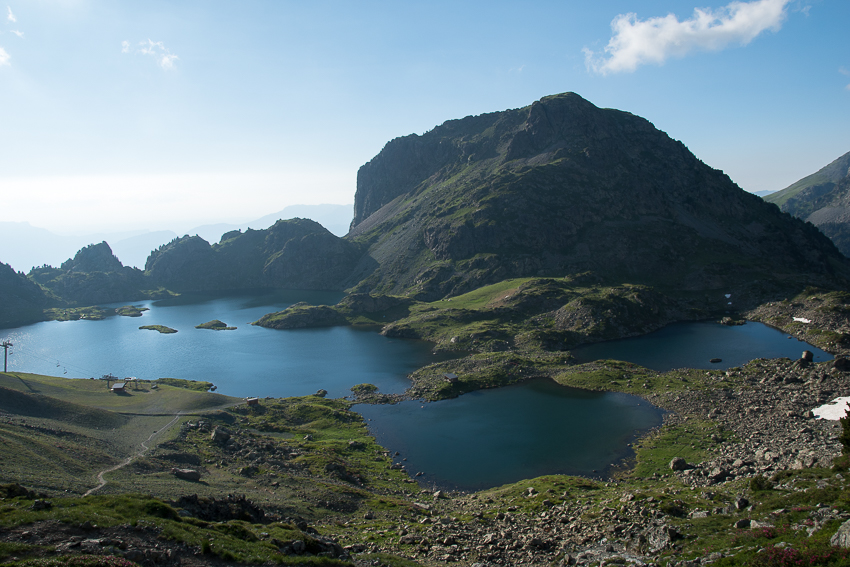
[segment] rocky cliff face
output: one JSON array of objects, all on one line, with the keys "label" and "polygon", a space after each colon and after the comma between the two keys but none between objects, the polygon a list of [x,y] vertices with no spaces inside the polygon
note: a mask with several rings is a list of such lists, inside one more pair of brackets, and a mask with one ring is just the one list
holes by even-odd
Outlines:
[{"label": "rocky cliff face", "polygon": [[358,289],[397,293],[411,292],[423,299],[452,295],[505,278],[538,275],[563,275],[592,271],[604,279],[699,290],[811,279],[830,280],[850,273],[846,260],[813,228],[782,214],[773,206],[741,190],[726,175],[702,163],[681,143],[671,139],[644,119],[625,112],[598,108],[574,93],[546,97],[525,108],[450,121],[421,136],[412,135],[394,140],[359,171],[353,226],[347,238],[364,243],[378,268],[362,281]]},{"label": "rocky cliff face", "polygon": [[782,210],[813,224],[832,240],[845,256],[850,256],[850,151],[819,171],[800,180],[783,190],[767,196],[765,200],[779,205]]},{"label": "rocky cliff face", "polygon": [[0,311],[0,328],[5,328],[17,326],[41,320],[43,319],[43,310],[47,304],[47,298],[42,289],[26,277],[23,273],[19,273],[6,264],[0,263]]},{"label": "rocky cliff face", "polygon": [[211,245],[197,236],[179,238],[153,252],[147,260],[145,272],[156,284],[177,290],[217,290],[268,287],[303,289],[341,289],[362,254],[359,246],[333,235],[316,222],[306,219],[280,220],[267,230],[232,231],[224,235],[219,243]]}]

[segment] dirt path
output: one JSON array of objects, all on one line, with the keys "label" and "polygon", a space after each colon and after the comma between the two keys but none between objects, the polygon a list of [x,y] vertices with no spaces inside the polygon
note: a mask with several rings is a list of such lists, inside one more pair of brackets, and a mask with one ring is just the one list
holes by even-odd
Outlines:
[{"label": "dirt path", "polygon": [[160,434],[168,429],[178,421],[183,412],[179,411],[168,424],[155,431],[144,441],[140,443],[141,449],[118,464],[102,471],[97,474],[99,485],[87,491],[83,496],[87,496],[97,491],[109,482],[104,479],[104,475],[122,468],[128,465],[135,459],[145,454],[150,448],[147,444]]}]

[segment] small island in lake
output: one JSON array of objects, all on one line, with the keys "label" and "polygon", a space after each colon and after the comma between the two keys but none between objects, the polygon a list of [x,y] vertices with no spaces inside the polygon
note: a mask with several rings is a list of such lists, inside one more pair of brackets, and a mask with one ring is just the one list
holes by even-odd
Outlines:
[{"label": "small island in lake", "polygon": [[85,319],[92,320],[101,320],[105,318],[107,312],[97,307],[94,306],[90,307],[80,307],[48,308],[43,311],[46,320],[65,321],[69,321]]},{"label": "small island in lake", "polygon": [[141,330],[155,330],[161,333],[166,334],[177,333],[178,331],[163,325],[147,325],[138,327]]},{"label": "small island in lake", "polygon": [[205,323],[195,326],[195,328],[200,329],[210,329],[218,331],[223,330],[235,330],[236,327],[227,326],[225,323],[219,320],[215,319]]},{"label": "small island in lake", "polygon": [[141,317],[143,312],[150,309],[146,307],[141,307],[141,308],[130,305],[126,305],[114,310],[118,315],[132,317]]}]

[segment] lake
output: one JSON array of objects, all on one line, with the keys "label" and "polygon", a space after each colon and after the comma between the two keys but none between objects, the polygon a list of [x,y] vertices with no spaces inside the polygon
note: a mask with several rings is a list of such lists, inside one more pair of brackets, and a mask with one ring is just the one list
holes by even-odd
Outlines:
[{"label": "lake", "polygon": [[[367,382],[374,384],[384,393],[402,393],[410,383],[406,376],[415,369],[441,358],[431,354],[431,343],[383,337],[373,329],[337,327],[282,331],[249,325],[263,315],[300,301],[316,304],[334,304],[342,297],[341,293],[294,291],[280,291],[226,296],[186,295],[167,300],[134,302],[133,305],[151,308],[140,317],[111,316],[103,320],[55,321],[43,322],[15,329],[0,330],[0,339],[13,342],[8,370],[79,378],[98,377],[110,373],[121,378],[129,376],[145,379],[169,377],[213,382],[219,393],[234,396],[282,397],[308,395],[325,388],[331,397],[349,396],[351,385]],[[193,327],[216,318],[238,329],[231,331],[217,331]],[[162,334],[137,327],[154,324],[163,325],[179,330],[174,334]]]},{"label": "lake", "polygon": [[628,446],[640,433],[662,424],[663,412],[640,398],[613,392],[599,393],[564,387],[549,380],[535,380],[526,383],[495,389],[470,392],[456,399],[430,403],[404,402],[394,405],[361,406],[358,410],[369,422],[370,429],[380,444],[402,454],[395,461],[403,464],[411,475],[423,472],[420,483],[441,488],[476,490],[549,474],[604,476],[613,464],[632,454]]},{"label": "lake", "polygon": [[[814,362],[820,362],[833,359],[832,355],[805,342],[789,337],[783,332],[761,323],[753,322],[735,326],[722,325],[716,322],[701,321],[695,322],[674,323],[647,335],[592,344],[573,349],[571,353],[578,362],[589,362],[602,359],[613,359],[631,362],[659,371],[668,371],[675,368],[725,369],[742,365],[756,358],[782,358],[799,359],[804,349],[814,353]],[[721,363],[711,363],[710,359],[721,358]]]},{"label": "lake", "polygon": [[[137,306],[150,308],[140,317],[111,316],[99,321],[44,322],[0,332],[0,339],[13,342],[8,370],[79,378],[98,377],[105,374],[144,379],[170,377],[213,382],[219,393],[234,396],[282,397],[308,395],[325,388],[331,397],[347,397],[353,384],[372,383],[385,393],[401,393],[409,386],[408,373],[440,358],[431,353],[431,343],[383,337],[373,329],[338,327],[281,331],[252,326],[248,323],[300,301],[316,304],[335,304],[342,293],[297,291],[267,291],[226,295],[186,295],[165,300],[132,302]],[[423,472],[420,482],[433,486],[476,490],[546,474],[603,475],[613,463],[631,454],[627,444],[643,431],[661,424],[662,412],[642,399],[618,393],[594,393],[562,387],[550,381],[533,381],[509,387],[468,393],[456,399],[427,404],[410,401],[395,405],[354,406],[366,419],[377,440],[388,449],[401,452],[410,473]],[[758,323],[729,328],[715,323],[684,323],[669,326],[651,335],[593,345],[572,351],[578,359],[617,358],[660,370],[686,366],[718,368],[739,365],[754,357],[799,356],[804,347],[815,352],[815,360],[826,360],[830,355]],[[238,328],[232,332],[194,328],[214,318]],[[179,330],[174,335],[139,329],[140,325],[163,325]],[[709,365],[708,358],[723,357],[723,365]]]}]

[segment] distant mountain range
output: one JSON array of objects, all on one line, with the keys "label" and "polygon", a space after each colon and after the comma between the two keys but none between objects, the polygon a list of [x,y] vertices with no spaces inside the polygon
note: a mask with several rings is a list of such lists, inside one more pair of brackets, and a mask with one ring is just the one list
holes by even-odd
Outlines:
[{"label": "distant mountain range", "polygon": [[[8,264],[17,270],[27,271],[32,268],[44,265],[58,266],[85,246],[105,241],[109,243],[113,252],[125,266],[143,268],[151,251],[181,235],[171,231],[139,231],[108,233],[97,233],[69,236],[56,234],[46,229],[32,226],[26,222],[0,222],[0,261]],[[214,224],[195,227],[183,234],[200,236],[209,242],[217,242],[222,234],[233,230],[260,229],[268,228],[278,220],[300,217],[315,220],[337,236],[342,236],[347,233],[352,216],[353,205],[327,205],[294,205],[252,221],[239,224]]]},{"label": "distant mountain range", "polygon": [[[291,215],[323,218],[342,233],[352,206],[292,207],[249,224],[199,226],[192,235],[177,237],[173,233],[130,235],[124,238],[138,248],[151,246],[142,271],[121,263],[106,242],[87,246],[59,266],[32,270],[28,277],[9,269],[0,284],[17,290],[18,312],[29,316],[45,303],[78,305],[155,296],[169,292],[236,290],[254,288],[336,289],[430,300],[449,297],[511,278],[545,276],[616,288],[622,284],[648,285],[700,309],[713,309],[722,303],[709,301],[727,294],[754,302],[777,298],[809,284],[842,289],[850,277],[850,261],[815,227],[785,214],[761,198],[740,189],[725,174],[704,164],[683,145],[640,117],[622,111],[598,108],[573,92],[546,97],[523,108],[451,120],[422,135],[414,134],[390,141],[379,154],[359,169],[350,230],[343,239],[312,219],[273,220]],[[32,297],[32,281],[41,285],[46,297]],[[0,321],[11,321],[0,304]]]},{"label": "distant mountain range", "polygon": [[784,211],[815,225],[834,242],[844,255],[850,257],[850,151],[823,168],[782,190],[767,196],[765,200],[776,204]]}]

